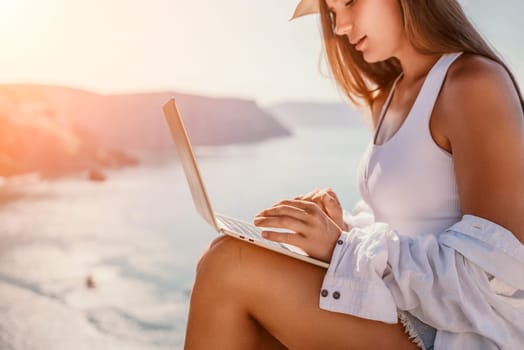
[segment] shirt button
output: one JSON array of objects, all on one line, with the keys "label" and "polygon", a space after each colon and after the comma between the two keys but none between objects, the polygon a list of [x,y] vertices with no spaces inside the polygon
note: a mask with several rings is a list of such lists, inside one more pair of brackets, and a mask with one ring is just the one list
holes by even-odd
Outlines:
[{"label": "shirt button", "polygon": [[323,289],[321,292],[321,296],[323,297],[327,297],[329,293],[328,292],[326,289]]},{"label": "shirt button", "polygon": [[340,293],[337,291],[336,290],[333,294],[333,298],[335,299],[339,299],[340,297]]},{"label": "shirt button", "polygon": [[342,240],[338,240],[337,243],[338,245],[342,245],[344,242]]}]

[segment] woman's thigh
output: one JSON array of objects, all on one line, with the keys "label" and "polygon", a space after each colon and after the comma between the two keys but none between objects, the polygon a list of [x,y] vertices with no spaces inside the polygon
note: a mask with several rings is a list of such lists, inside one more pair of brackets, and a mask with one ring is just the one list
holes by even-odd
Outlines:
[{"label": "woman's thigh", "polygon": [[248,313],[273,336],[290,349],[417,349],[416,345],[410,341],[401,324],[389,324],[363,319],[345,314],[326,311],[319,308],[319,301],[321,286],[326,270],[318,267],[227,236],[223,236],[215,240],[202,257],[197,268],[197,279],[202,278],[215,279],[221,285],[220,290],[243,305]]}]

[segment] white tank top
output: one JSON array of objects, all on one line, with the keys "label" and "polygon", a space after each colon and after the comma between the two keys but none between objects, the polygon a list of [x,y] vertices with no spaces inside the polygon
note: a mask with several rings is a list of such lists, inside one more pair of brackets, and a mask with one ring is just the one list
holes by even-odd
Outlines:
[{"label": "white tank top", "polygon": [[373,211],[376,221],[389,223],[400,234],[410,236],[433,233],[437,234],[461,219],[460,201],[454,173],[454,165],[452,155],[434,142],[430,130],[430,117],[449,67],[461,53],[445,54],[436,62],[427,75],[420,91],[409,113],[398,131],[383,144],[376,146],[375,141],[387,108],[391,100],[396,85],[401,76],[397,77],[382,109],[374,136],[360,161],[357,175],[359,192],[361,196]]}]

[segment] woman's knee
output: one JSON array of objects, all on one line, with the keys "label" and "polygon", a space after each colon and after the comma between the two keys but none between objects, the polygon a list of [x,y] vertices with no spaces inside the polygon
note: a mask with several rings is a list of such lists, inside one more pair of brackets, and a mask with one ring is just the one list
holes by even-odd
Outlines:
[{"label": "woman's knee", "polygon": [[232,269],[236,264],[243,248],[244,243],[230,236],[223,235],[213,240],[204,251],[200,257],[196,268],[197,278],[209,275],[214,275],[218,274],[224,277],[226,273]]},{"label": "woman's knee", "polygon": [[[220,287],[233,288],[237,290],[243,290],[255,279],[269,278],[277,267],[281,267],[289,260],[294,260],[277,253],[271,251],[229,236],[221,236],[212,241],[199,259],[196,270],[196,281]],[[278,259],[286,259],[283,261]]]}]

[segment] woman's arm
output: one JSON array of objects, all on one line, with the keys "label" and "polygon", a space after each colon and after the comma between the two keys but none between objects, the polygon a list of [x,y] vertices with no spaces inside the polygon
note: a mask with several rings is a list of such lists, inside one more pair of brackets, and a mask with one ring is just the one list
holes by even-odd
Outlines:
[{"label": "woman's arm", "polygon": [[501,65],[483,57],[468,55],[451,67],[441,96],[444,113],[446,117],[446,130],[452,149],[457,185],[459,190],[462,213],[483,217],[506,228],[524,244],[524,117],[517,92],[507,72]]}]

